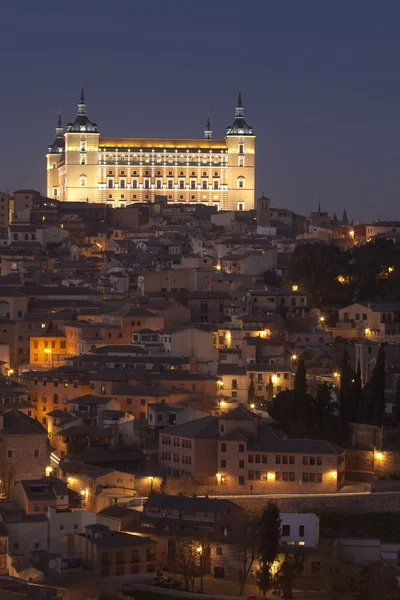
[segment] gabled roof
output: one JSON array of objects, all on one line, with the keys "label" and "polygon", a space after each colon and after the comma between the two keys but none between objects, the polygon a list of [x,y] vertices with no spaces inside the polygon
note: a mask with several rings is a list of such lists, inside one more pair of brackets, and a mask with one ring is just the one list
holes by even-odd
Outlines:
[{"label": "gabled roof", "polygon": [[219,433],[219,428],[218,417],[211,416],[207,416],[187,423],[164,429],[164,433],[168,435],[173,435],[191,438],[217,438]]},{"label": "gabled roof", "polygon": [[255,415],[249,410],[242,405],[240,405],[221,416],[221,420],[228,421],[239,421],[243,422],[244,421],[251,422],[255,420]]},{"label": "gabled roof", "polygon": [[248,446],[248,451],[258,451],[273,452],[292,453],[315,454],[340,454],[345,451],[338,446],[325,440],[297,439],[289,439],[281,438],[275,431],[266,426]]},{"label": "gabled roof", "polygon": [[2,433],[5,434],[39,434],[47,436],[47,430],[36,420],[15,409],[12,409],[4,414],[4,423]]}]

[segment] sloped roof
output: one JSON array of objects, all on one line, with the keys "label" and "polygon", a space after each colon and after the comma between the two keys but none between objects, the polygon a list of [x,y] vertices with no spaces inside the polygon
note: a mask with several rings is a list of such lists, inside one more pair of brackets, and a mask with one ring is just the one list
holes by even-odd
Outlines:
[{"label": "sloped roof", "polygon": [[47,430],[36,420],[15,409],[12,409],[4,414],[4,423],[2,433],[5,434],[39,434],[47,436]]},{"label": "sloped roof", "polygon": [[194,438],[217,438],[219,433],[218,417],[211,416],[207,416],[187,423],[164,429],[165,434]]},{"label": "sloped roof", "polygon": [[228,421],[245,421],[249,422],[254,421],[255,415],[249,410],[242,405],[240,405],[221,416],[221,420]]}]

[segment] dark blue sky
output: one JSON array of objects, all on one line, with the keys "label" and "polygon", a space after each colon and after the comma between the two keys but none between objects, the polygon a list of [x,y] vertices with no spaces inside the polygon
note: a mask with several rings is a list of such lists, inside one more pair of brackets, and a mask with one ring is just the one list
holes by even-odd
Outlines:
[{"label": "dark blue sky", "polygon": [[146,0],[39,2],[16,0],[2,4],[0,19],[0,140],[0,189],[26,187],[45,189],[45,152],[54,135],[57,110],[61,109],[64,123],[75,116],[80,87],[84,84],[90,117],[97,122],[103,136],[202,137],[208,107],[211,111],[214,136],[222,136],[233,117],[238,88],[242,90],[246,117],[257,135],[257,192],[264,192],[277,204],[304,213],[316,210],[319,196],[323,208],[341,213],[346,205],[350,218],[399,218],[400,98],[400,5],[398,1],[373,2],[369,0],[326,2],[319,0],[246,0],[201,0]]}]

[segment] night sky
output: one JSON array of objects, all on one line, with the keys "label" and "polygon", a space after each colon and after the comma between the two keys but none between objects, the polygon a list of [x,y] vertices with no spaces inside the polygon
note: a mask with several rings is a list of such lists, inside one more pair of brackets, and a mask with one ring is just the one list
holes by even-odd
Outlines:
[{"label": "night sky", "polygon": [[3,3],[0,12],[0,189],[36,188],[45,193],[45,152],[53,139],[58,109],[65,123],[75,118],[80,87],[84,85],[90,118],[98,123],[101,135],[119,137],[202,137],[207,113],[210,108],[214,137],[222,137],[233,118],[238,89],[242,91],[246,119],[257,136],[257,192],[271,196],[274,206],[284,206],[303,214],[317,209],[319,197],[323,209],[340,214],[346,206],[350,218],[398,218],[400,138],[400,5],[398,1],[373,2],[369,0],[326,2],[319,0],[246,0],[169,0],[37,2],[15,0]]}]

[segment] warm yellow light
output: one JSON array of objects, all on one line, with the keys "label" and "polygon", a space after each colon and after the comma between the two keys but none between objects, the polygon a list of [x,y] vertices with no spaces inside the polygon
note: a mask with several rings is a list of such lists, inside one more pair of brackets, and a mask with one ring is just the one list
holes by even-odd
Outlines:
[{"label": "warm yellow light", "polygon": [[216,265],[215,266],[216,270],[220,271],[221,270],[221,266],[222,265],[218,264]]},{"label": "warm yellow light", "polygon": [[324,322],[325,320],[325,318],[322,314],[319,318],[320,322]]},{"label": "warm yellow light", "polygon": [[349,236],[352,238],[354,238],[355,233],[354,230],[350,230],[349,232]]},{"label": "warm yellow light", "polygon": [[340,377],[340,373],[336,371],[333,373],[334,378],[335,377],[336,378]]},{"label": "warm yellow light", "polygon": [[384,456],[384,454],[382,452],[378,451],[376,452],[375,453],[375,458],[378,460],[383,460]]},{"label": "warm yellow light", "polygon": [[47,478],[51,473],[52,471],[52,467],[51,466],[47,466],[46,469],[46,474]]},{"label": "warm yellow light", "polygon": [[335,479],[337,478],[337,471],[335,470],[334,469],[331,473],[331,477]]},{"label": "warm yellow light", "polygon": [[277,383],[278,379],[278,376],[274,374],[271,379],[273,383]]},{"label": "warm yellow light", "polygon": [[390,273],[394,271],[394,267],[388,267],[388,272]]},{"label": "warm yellow light", "polygon": [[368,336],[371,332],[370,328],[365,328],[365,335]]},{"label": "warm yellow light", "polygon": [[71,484],[73,480],[73,478],[72,477],[68,477],[67,480],[68,483]]},{"label": "warm yellow light", "polygon": [[253,403],[250,405],[251,409],[255,409],[255,404]]},{"label": "warm yellow light", "polygon": [[53,353],[52,352],[52,350],[48,348],[45,348],[44,351],[44,353],[49,354]]},{"label": "warm yellow light", "polygon": [[14,374],[14,369],[10,368],[9,370],[8,368],[8,375],[10,375]]},{"label": "warm yellow light", "polygon": [[202,546],[198,546],[196,550],[198,552],[196,553],[202,554],[202,550],[203,552]]},{"label": "warm yellow light", "polygon": [[222,400],[220,402],[220,407],[224,407],[226,403],[224,402],[226,401]]},{"label": "warm yellow light", "polygon": [[298,356],[295,354],[293,354],[291,358],[292,358],[293,361],[297,360]]},{"label": "warm yellow light", "polygon": [[270,472],[268,472],[267,477],[268,480],[273,480],[274,478],[274,473]]},{"label": "warm yellow light", "polygon": [[232,332],[228,331],[226,333],[226,338],[229,339],[231,338],[231,333]]},{"label": "warm yellow light", "polygon": [[292,290],[293,292],[297,292],[298,290],[298,285],[292,285]]},{"label": "warm yellow light", "polygon": [[221,480],[221,474],[220,473],[216,473],[216,476],[218,480]]},{"label": "warm yellow light", "polygon": [[341,284],[345,283],[345,278],[341,275],[340,274],[337,278],[337,279]]},{"label": "warm yellow light", "polygon": [[149,478],[150,483],[152,484],[154,482],[154,478],[155,477],[151,476]]}]

